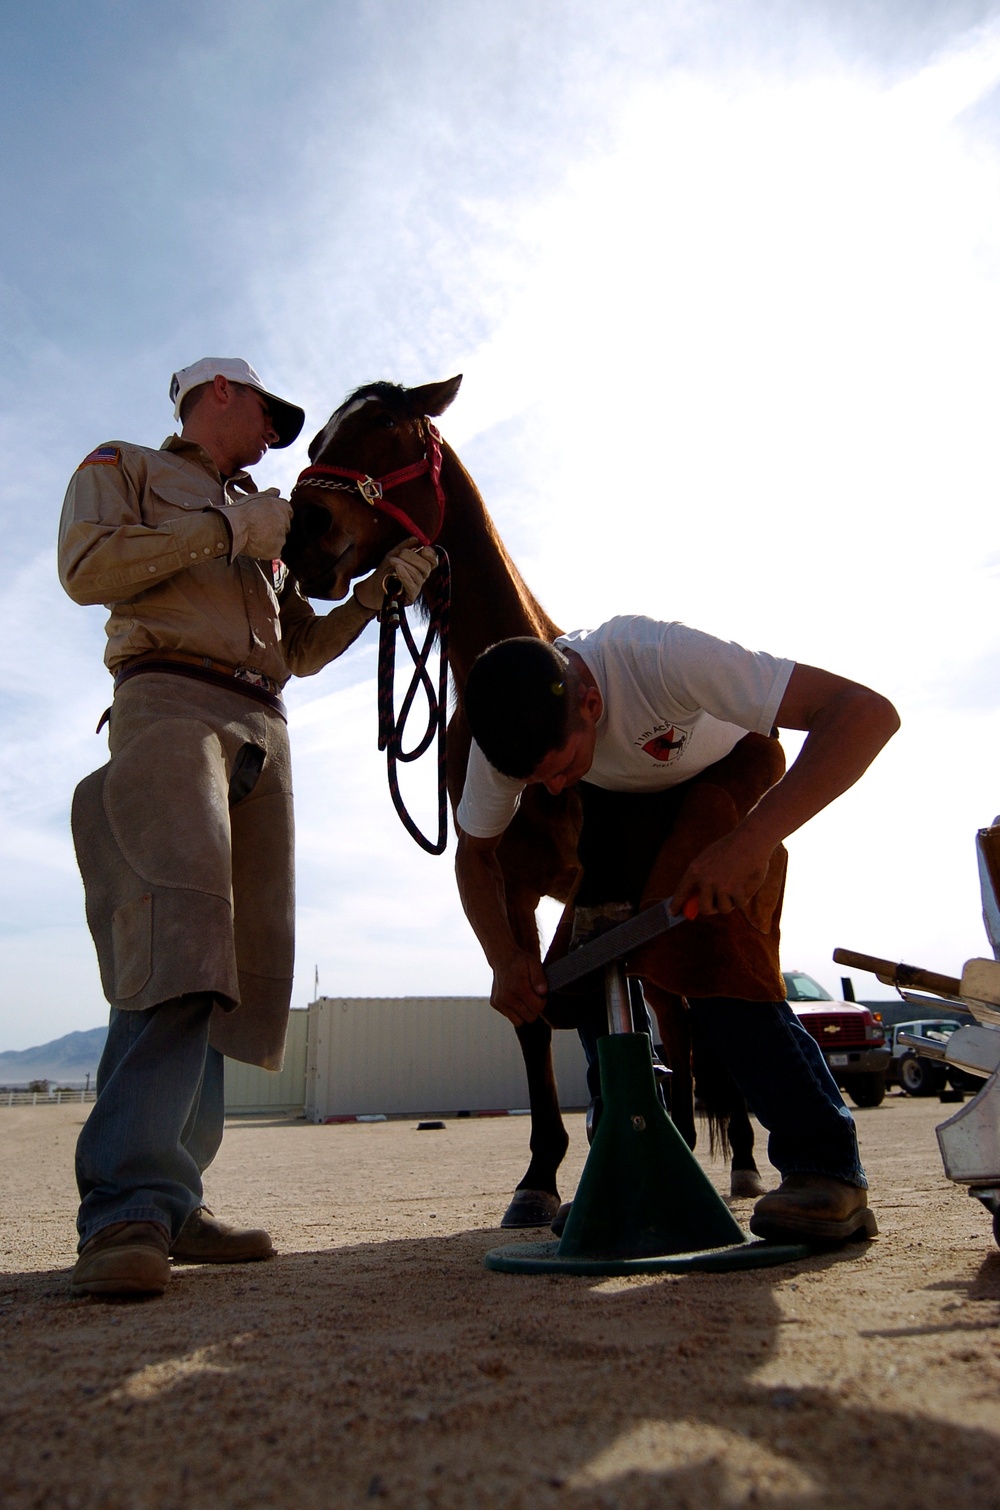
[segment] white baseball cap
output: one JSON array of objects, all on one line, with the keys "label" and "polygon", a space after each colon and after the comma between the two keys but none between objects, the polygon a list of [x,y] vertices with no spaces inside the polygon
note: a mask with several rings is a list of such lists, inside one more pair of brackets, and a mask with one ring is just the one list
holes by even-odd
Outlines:
[{"label": "white baseball cap", "polygon": [[208,357],[172,374],[168,396],[174,401],[174,417],[179,420],[182,400],[188,392],[220,375],[235,383],[256,388],[267,400],[272,422],[279,437],[272,449],[279,449],[291,445],[301,431],[306,416],[302,409],[282,399],[265,389],[256,371],[244,359]]}]

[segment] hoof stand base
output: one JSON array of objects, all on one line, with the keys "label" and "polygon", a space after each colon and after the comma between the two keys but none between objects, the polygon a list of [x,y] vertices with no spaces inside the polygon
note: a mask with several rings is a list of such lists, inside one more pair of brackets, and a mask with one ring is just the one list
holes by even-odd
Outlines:
[{"label": "hoof stand base", "polygon": [[617,1032],[601,1039],[598,1046],[604,1110],[560,1241],[518,1245],[491,1251],[484,1260],[488,1268],[508,1272],[560,1272],[590,1274],[617,1274],[741,1269],[788,1262],[805,1257],[810,1250],[804,1245],[749,1241],[661,1105],[654,1080],[649,1037],[643,1033]]},{"label": "hoof stand base", "polygon": [[640,1274],[701,1272],[723,1272],[779,1265],[808,1257],[812,1251],[807,1245],[787,1245],[752,1240],[726,1247],[692,1253],[630,1258],[560,1257],[558,1241],[515,1244],[492,1250],[485,1257],[485,1266],[494,1271],[510,1273],[563,1273],[585,1275],[622,1276]]}]

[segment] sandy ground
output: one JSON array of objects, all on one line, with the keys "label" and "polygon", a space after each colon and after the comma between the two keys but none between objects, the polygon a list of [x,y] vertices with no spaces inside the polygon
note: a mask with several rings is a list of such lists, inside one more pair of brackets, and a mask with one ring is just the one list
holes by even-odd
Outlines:
[{"label": "sandy ground", "polygon": [[[123,1305],[67,1297],[73,1242],[72,1152],[82,1108],[0,1109],[3,1197],[0,1263],[0,1504],[5,1507],[345,1507],[377,1502],[400,1507],[827,1507],[998,1507],[1000,1500],[1000,1263],[985,1211],[943,1178],[932,1127],[953,1109],[892,1094],[880,1109],[856,1113],[882,1235],[878,1242],[772,1269],[735,1274],[608,1278],[498,1275],[483,1267],[482,1254],[502,1241],[495,1226],[527,1159],[525,1119],[451,1121],[443,1132],[417,1131],[414,1122],[328,1127],[278,1122],[233,1122],[209,1181],[208,1199],[225,1218],[269,1225],[281,1255],[266,1265],[177,1269],[164,1299]],[[572,1190],[586,1151],[581,1119],[573,1117],[563,1193]],[[722,1189],[724,1170],[705,1163]]]}]

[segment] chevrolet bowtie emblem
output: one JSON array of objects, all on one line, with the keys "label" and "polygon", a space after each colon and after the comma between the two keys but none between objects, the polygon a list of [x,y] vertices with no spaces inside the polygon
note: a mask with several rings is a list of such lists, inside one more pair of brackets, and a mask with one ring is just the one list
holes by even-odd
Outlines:
[{"label": "chevrolet bowtie emblem", "polygon": [[836,1024],[829,1024],[824,1027],[823,1032],[826,1034],[838,1034],[841,1030],[840,1026]]}]

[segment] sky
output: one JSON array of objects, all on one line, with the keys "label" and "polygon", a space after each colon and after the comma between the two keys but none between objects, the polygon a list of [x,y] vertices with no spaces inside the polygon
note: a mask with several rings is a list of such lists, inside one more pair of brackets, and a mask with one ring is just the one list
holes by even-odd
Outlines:
[{"label": "sky", "polygon": [[[379,378],[414,384],[465,373],[461,393],[443,422],[529,584],[563,628],[593,625],[618,612],[649,612],[858,679],[894,699],[903,728],[858,785],[791,838],[782,959],[839,992],[837,945],[950,973],[989,950],[981,918],[973,838],[1000,810],[996,483],[1000,266],[1000,3],[956,0],[503,0],[180,0],[154,7],[132,0],[1,1],[5,43],[0,59],[0,448],[0,506],[7,548],[1,587],[3,732],[0,742],[0,1050],[24,1048],[107,1018],[68,828],[73,786],[108,757],[95,726],[110,697],[101,609],[74,606],[55,577],[55,533],[66,482],[88,451],[113,438],[157,446],[172,429],[169,375],[204,355],[244,355],[273,389],[307,408],[304,439],[257,468],[258,484],[290,489],[310,438],[353,386]],[[298,801],[298,951],[293,1006],[330,996],[488,994],[489,973],[457,900],[451,861],[418,851],[393,815],[376,738],[374,629],[337,662],[287,689]],[[408,772],[407,795],[431,822],[431,766]],[[854,971],[858,996],[892,994]],[[544,904],[539,919],[549,937],[557,910]]]}]

